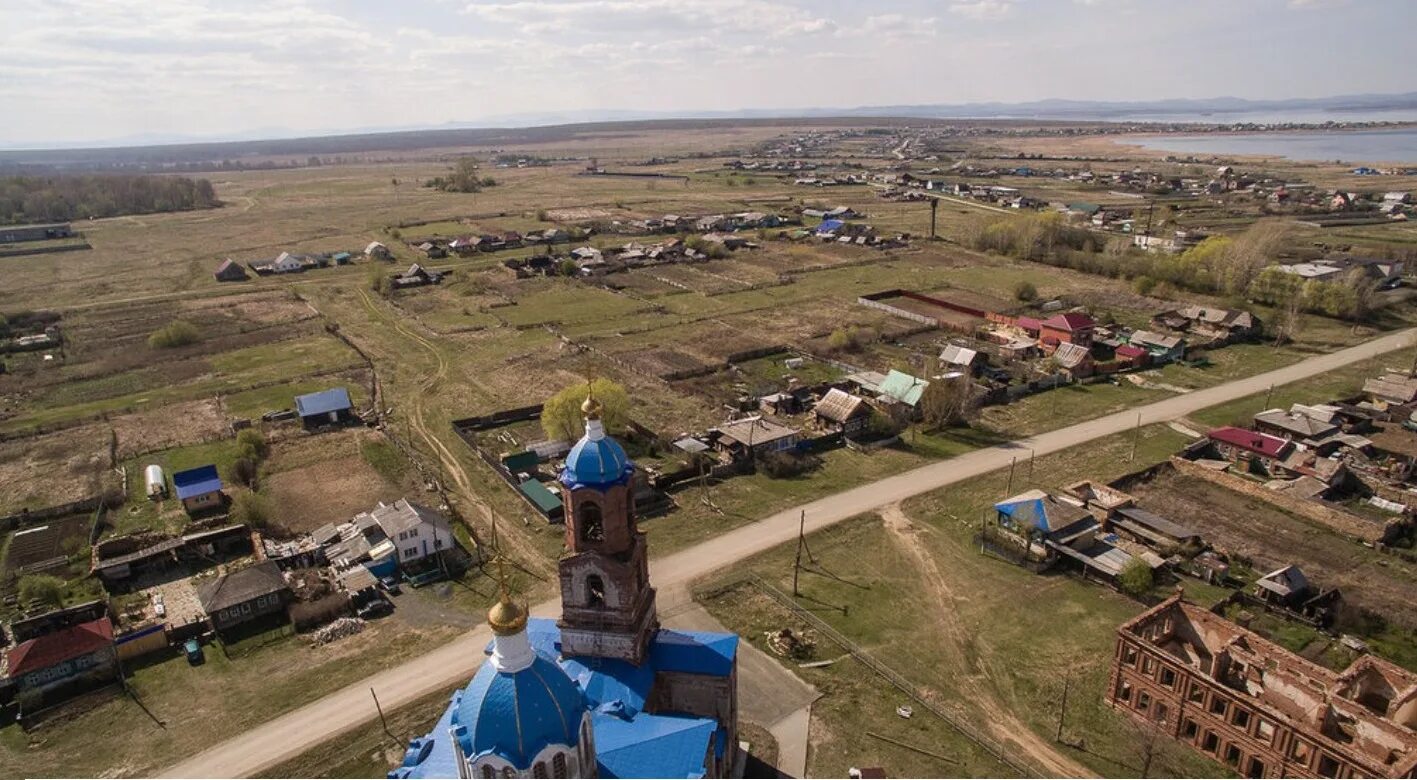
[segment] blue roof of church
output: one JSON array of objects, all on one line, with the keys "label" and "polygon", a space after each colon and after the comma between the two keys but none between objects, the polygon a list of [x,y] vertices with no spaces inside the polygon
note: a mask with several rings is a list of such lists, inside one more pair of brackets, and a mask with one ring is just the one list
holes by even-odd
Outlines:
[{"label": "blue roof of church", "polygon": [[470,758],[493,752],[519,767],[529,766],[533,758],[548,745],[577,746],[579,739],[579,726],[587,705],[581,690],[554,661],[537,653],[536,661],[526,669],[513,673],[499,672],[490,664],[484,664],[464,691],[460,701],[454,707],[453,727],[463,726],[467,730],[460,738],[463,753]]},{"label": "blue roof of church", "polygon": [[[533,618],[528,621],[527,636],[539,660],[532,666],[548,679],[560,677],[592,711],[592,724],[601,777],[702,777],[705,772],[704,759],[710,746],[722,757],[727,737],[715,720],[668,713],[650,714],[642,711],[658,670],[721,676],[731,674],[738,647],[737,635],[660,629],[651,644],[646,662],[639,666],[613,659],[560,656],[560,631],[553,619]],[[497,674],[490,664],[484,664],[467,688],[454,696],[451,706],[427,737],[412,741],[403,764],[389,776],[411,780],[458,776],[448,729],[460,723],[468,726],[468,740],[476,750],[466,751],[472,757],[494,745],[498,754],[525,768],[541,746],[522,745],[526,756],[509,755],[507,746],[517,746],[515,728],[542,729],[543,737],[575,746],[575,736],[561,732],[554,702],[521,699],[523,688],[515,688],[520,706],[499,715],[488,706],[505,707],[505,690],[493,678],[515,676]],[[484,702],[477,714],[490,721],[482,731],[464,712]],[[527,680],[527,694],[539,697],[538,687]],[[579,713],[569,727],[575,731]],[[549,705],[550,718],[541,717]]]},{"label": "blue roof of church", "polygon": [[606,486],[628,482],[634,468],[620,444],[607,434],[601,438],[593,440],[584,436],[573,446],[566,458],[561,480],[566,486]]},{"label": "blue roof of church", "polygon": [[714,719],[666,715],[641,714],[630,721],[609,714],[595,713],[592,719],[600,778],[699,778],[705,775],[705,756],[719,729]]}]

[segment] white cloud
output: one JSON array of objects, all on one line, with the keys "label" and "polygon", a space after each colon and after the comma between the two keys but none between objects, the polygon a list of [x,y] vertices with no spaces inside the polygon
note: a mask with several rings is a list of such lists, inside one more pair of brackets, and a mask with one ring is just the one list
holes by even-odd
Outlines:
[{"label": "white cloud", "polygon": [[956,2],[949,7],[949,12],[960,16],[979,21],[991,21],[1006,18],[1012,15],[1015,5],[1013,0],[967,0],[963,2]]}]

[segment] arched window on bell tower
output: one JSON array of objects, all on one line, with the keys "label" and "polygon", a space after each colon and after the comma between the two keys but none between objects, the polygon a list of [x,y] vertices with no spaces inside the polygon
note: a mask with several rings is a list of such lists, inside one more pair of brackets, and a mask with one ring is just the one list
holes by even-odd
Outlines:
[{"label": "arched window on bell tower", "polygon": [[591,574],[586,579],[585,583],[587,595],[587,606],[594,608],[605,607],[605,588],[603,579],[598,574]]},{"label": "arched window on bell tower", "polygon": [[599,504],[588,501],[581,504],[577,510],[577,523],[582,541],[593,542],[601,542],[604,538],[604,523],[601,509]]}]

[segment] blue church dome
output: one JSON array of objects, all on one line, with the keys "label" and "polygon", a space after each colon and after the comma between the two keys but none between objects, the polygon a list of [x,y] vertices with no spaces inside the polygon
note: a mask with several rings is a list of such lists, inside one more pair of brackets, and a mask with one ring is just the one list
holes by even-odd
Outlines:
[{"label": "blue church dome", "polygon": [[587,426],[586,434],[575,444],[567,455],[560,481],[569,486],[585,485],[592,486],[605,486],[622,483],[628,480],[634,468],[621,445],[603,432],[600,421],[592,419]]},{"label": "blue church dome", "polygon": [[550,745],[579,746],[581,720],[588,707],[580,689],[556,663],[538,654],[530,666],[517,672],[498,672],[490,662],[482,666],[456,703],[452,723],[464,755],[471,759],[489,753],[496,754],[521,769],[526,770],[540,751]]}]

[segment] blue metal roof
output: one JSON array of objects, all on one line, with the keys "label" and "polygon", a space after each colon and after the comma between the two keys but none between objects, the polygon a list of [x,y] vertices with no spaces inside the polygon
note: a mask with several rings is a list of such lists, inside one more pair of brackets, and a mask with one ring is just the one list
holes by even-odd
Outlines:
[{"label": "blue metal roof", "polygon": [[588,706],[579,688],[555,662],[539,654],[531,666],[518,672],[499,672],[489,663],[485,663],[464,690],[460,702],[455,706],[452,724],[458,733],[464,755],[473,758],[490,753],[500,756],[518,767],[529,767],[537,754],[549,745],[578,746],[581,719]]},{"label": "blue metal roof", "polygon": [[[568,685],[590,710],[600,777],[703,777],[707,771],[703,761],[710,748],[721,758],[727,746],[727,733],[714,719],[643,711],[658,670],[725,676],[731,673],[739,642],[736,635],[660,629],[644,664],[638,666],[614,659],[565,657],[553,663],[560,653],[560,631],[553,619],[531,618],[526,628],[528,640],[539,658],[532,668],[540,674],[518,681],[484,663],[470,684],[454,696],[447,712],[426,737],[412,741],[402,765],[388,776],[408,780],[457,776],[456,757],[448,730],[453,728],[469,757],[492,751],[520,767],[527,767],[542,746],[553,743],[575,745],[575,735],[564,731],[559,712],[570,709],[569,696],[557,692]],[[569,727],[577,730],[580,709]],[[531,739],[549,740],[529,745]],[[560,675],[557,683],[544,684]]]},{"label": "blue metal roof", "polygon": [[628,482],[634,469],[623,448],[608,434],[594,440],[588,435],[582,437],[567,455],[561,478],[562,483],[570,487],[587,486],[603,487]]},{"label": "blue metal roof", "polygon": [[176,494],[180,500],[222,490],[222,482],[219,476],[215,465],[206,465],[199,467],[177,472],[172,475],[172,479]]},{"label": "blue metal roof", "polygon": [[721,676],[731,674],[740,638],[734,634],[684,631],[672,629],[660,629],[650,649],[651,664],[658,670]]},{"label": "blue metal roof", "polygon": [[817,226],[816,231],[819,234],[834,232],[841,229],[844,225],[844,221],[837,219],[828,219],[823,221]]},{"label": "blue metal roof", "polygon": [[295,404],[298,415],[302,417],[321,415],[336,411],[348,410],[353,406],[346,388],[340,387],[295,397]]},{"label": "blue metal roof", "polygon": [[705,759],[719,729],[714,719],[642,714],[628,721],[610,714],[594,713],[592,719],[600,778],[700,778],[706,775]]}]

